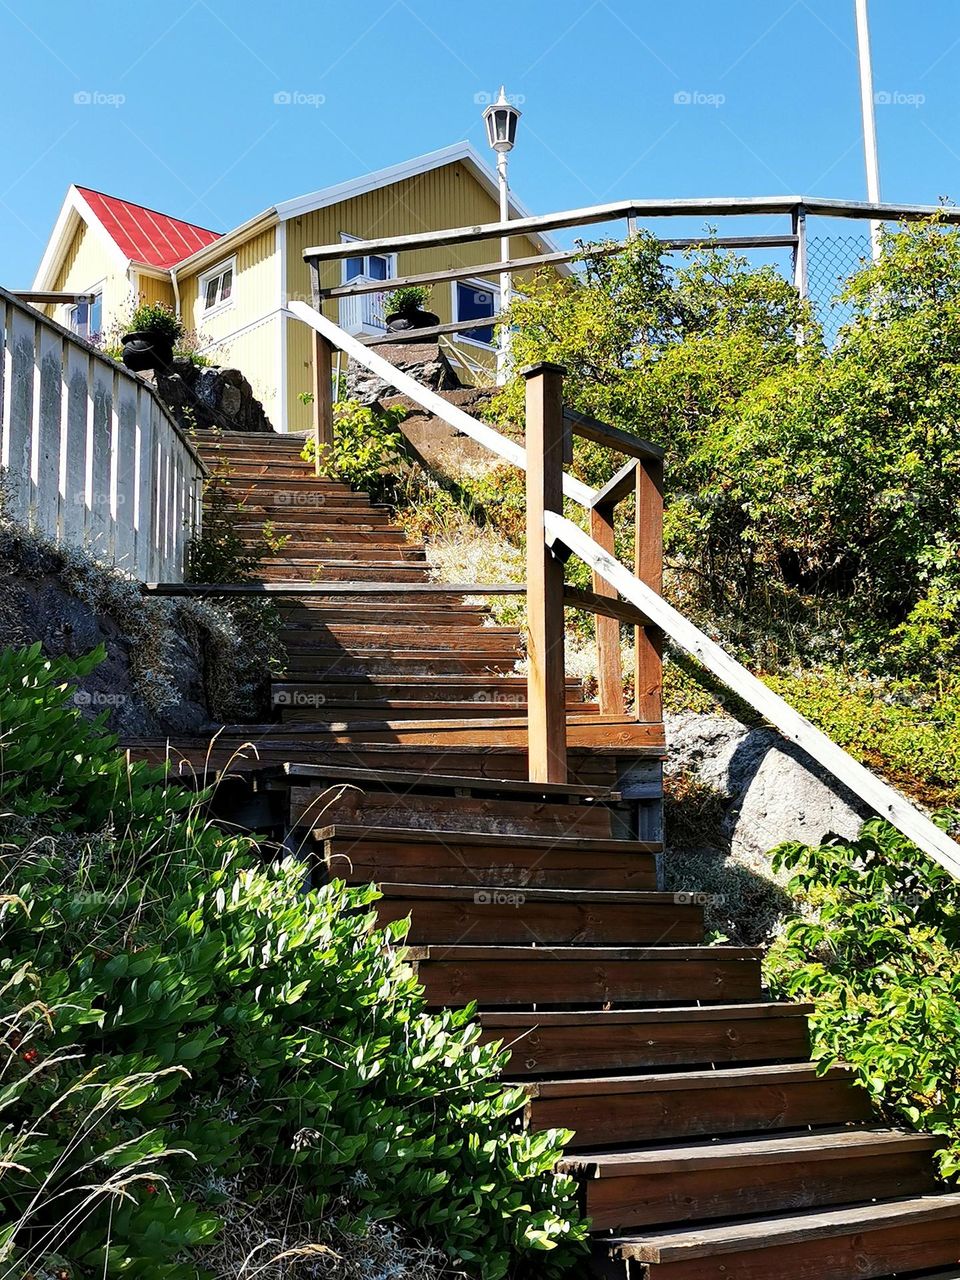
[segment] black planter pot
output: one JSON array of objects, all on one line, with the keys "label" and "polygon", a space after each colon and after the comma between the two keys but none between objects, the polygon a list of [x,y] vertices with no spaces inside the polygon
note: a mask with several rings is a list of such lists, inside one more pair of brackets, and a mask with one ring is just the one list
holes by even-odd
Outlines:
[{"label": "black planter pot", "polygon": [[[389,314],[385,320],[387,331],[393,333],[410,331],[412,335],[417,330],[432,327],[439,324],[439,317],[433,313],[427,312],[418,308],[414,310]],[[410,341],[416,341],[415,337],[411,336]]]},{"label": "black planter pot", "polygon": [[152,369],[160,369],[169,367],[173,359],[174,338],[147,331],[139,331],[124,335],[121,340],[123,348],[122,359],[125,366],[132,371],[141,372]]}]

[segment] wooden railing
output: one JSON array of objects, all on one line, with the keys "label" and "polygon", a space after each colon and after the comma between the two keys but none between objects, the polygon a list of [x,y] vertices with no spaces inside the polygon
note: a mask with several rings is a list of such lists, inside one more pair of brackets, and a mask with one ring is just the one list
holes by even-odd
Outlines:
[{"label": "wooden railing", "polygon": [[[960,847],[903,796],[855,760],[662,598],[663,451],[631,434],[563,407],[563,368],[546,362],[525,370],[525,444],[523,448],[426,389],[304,303],[291,303],[290,311],[309,326],[330,351],[337,347],[415,402],[526,473],[527,610],[528,618],[528,768],[531,781],[567,782],[564,640],[564,607],[583,608],[596,614],[601,712],[617,716],[624,708],[620,647],[620,624],[633,625],[636,639],[636,715],[641,721],[662,719],[662,650],[665,637],[697,660],[855,794],[949,872],[960,879]],[[602,490],[595,490],[563,472],[572,433],[627,455],[629,460]],[[631,491],[636,493],[635,565],[632,573],[614,558],[614,510]],[[564,564],[571,554],[577,554],[592,570],[593,590],[579,590],[564,584]],[[563,515],[564,495],[576,501],[589,512],[590,534]]]},{"label": "wooden railing", "polygon": [[203,463],[150,386],[7,291],[0,289],[0,510],[61,544],[79,547],[143,580],[183,581],[187,543],[200,527]]}]

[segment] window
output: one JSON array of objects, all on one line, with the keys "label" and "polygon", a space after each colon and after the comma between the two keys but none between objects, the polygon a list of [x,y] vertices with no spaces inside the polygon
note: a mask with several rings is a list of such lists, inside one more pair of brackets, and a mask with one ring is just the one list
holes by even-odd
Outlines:
[{"label": "window", "polygon": [[[497,313],[499,304],[499,290],[487,282],[466,280],[454,282],[453,312],[455,320],[471,320],[492,317]],[[491,325],[463,331],[457,335],[457,340],[465,340],[489,346],[493,343],[494,329]]]},{"label": "window", "polygon": [[385,255],[371,255],[364,257],[347,258],[345,262],[345,283],[360,277],[371,280],[386,280],[392,275],[390,258]]},{"label": "window", "polygon": [[[340,298],[339,307],[340,324],[347,332],[357,334],[362,333],[375,335],[385,330],[385,320],[383,307],[384,293],[378,291]],[[351,257],[342,260],[342,283],[364,284],[382,281],[388,282],[396,276],[396,254],[370,254]],[[341,241],[348,244],[358,238],[348,233],[341,233]]]},{"label": "window", "polygon": [[98,336],[102,330],[102,292],[98,292],[93,297],[93,302],[80,302],[71,307],[69,313],[69,326],[75,334],[83,338],[92,339]]},{"label": "window", "polygon": [[228,262],[222,263],[200,277],[200,287],[201,307],[204,314],[228,306],[232,298],[235,268],[235,258]]}]

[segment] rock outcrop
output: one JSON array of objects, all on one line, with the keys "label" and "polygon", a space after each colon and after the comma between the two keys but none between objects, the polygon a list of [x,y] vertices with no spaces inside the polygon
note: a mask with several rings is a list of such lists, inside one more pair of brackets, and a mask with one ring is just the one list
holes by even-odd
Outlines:
[{"label": "rock outcrop", "polygon": [[186,430],[218,428],[227,431],[258,432],[273,432],[274,428],[265,413],[262,404],[254,395],[251,385],[240,371],[234,368],[200,367],[188,360],[176,359],[167,371],[157,370],[155,376],[157,393],[180,426]]}]

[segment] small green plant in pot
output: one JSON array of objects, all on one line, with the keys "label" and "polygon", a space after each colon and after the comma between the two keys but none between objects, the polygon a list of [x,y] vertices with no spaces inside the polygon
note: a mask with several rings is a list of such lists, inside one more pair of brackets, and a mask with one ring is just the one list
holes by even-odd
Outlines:
[{"label": "small green plant in pot", "polygon": [[131,331],[122,336],[122,359],[125,366],[136,373],[149,369],[166,368],[172,363],[174,346],[183,333],[183,324],[170,306],[162,302],[154,303],[141,302],[136,308],[131,319]]},{"label": "small green plant in pot", "polygon": [[426,286],[402,286],[385,295],[384,300],[384,308],[387,331],[394,332],[431,327],[439,323],[439,317],[423,308],[431,296],[431,289]]}]

